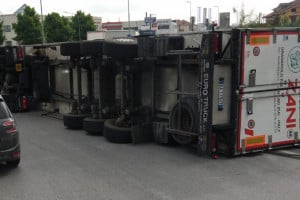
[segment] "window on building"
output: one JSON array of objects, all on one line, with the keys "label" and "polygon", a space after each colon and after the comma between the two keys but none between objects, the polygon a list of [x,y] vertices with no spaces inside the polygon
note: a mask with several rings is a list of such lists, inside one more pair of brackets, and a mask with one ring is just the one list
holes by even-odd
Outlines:
[{"label": "window on building", "polygon": [[12,46],[13,42],[12,44],[12,41],[5,41],[5,46]]},{"label": "window on building", "polygon": [[167,24],[162,24],[164,25],[158,25],[158,28],[159,30],[164,29],[169,29],[171,27]]},{"label": "window on building", "polygon": [[11,32],[11,25],[4,25],[3,27],[3,31],[6,32]]},{"label": "window on building", "polygon": [[[130,27],[130,30],[138,30],[138,27]],[[124,27],[123,30],[129,30],[129,27]]]},{"label": "window on building", "polygon": [[296,8],[292,8],[291,11],[292,12],[296,12]]}]

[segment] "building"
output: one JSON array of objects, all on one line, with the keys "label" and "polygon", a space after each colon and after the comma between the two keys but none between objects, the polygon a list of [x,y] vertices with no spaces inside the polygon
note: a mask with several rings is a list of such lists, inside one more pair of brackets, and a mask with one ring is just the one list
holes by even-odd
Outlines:
[{"label": "building", "polygon": [[[184,20],[161,19],[157,19],[153,24],[152,22],[152,30],[156,30],[156,34],[172,34],[180,32],[188,32],[189,30],[189,22],[188,22]],[[128,30],[128,29],[137,31],[145,29],[150,29],[150,27],[145,27],[150,25],[146,25],[144,20],[139,20],[137,21],[130,21],[130,26],[128,21],[120,22],[110,22],[102,23],[102,29],[105,30],[111,31],[112,30]]]},{"label": "building", "polygon": [[296,22],[297,19],[299,19],[300,13],[300,0],[294,0],[294,1],[287,3],[280,3],[277,7],[273,9],[273,12],[263,17],[266,21],[266,23],[271,24],[278,24],[279,20],[283,17],[288,17],[288,18],[292,24],[293,23]]},{"label": "building", "polygon": [[13,14],[9,14],[11,15],[3,15],[2,14],[1,19],[3,22],[3,30],[5,38],[3,45],[8,46],[15,45],[18,43],[13,39],[16,37],[16,33],[14,31],[12,27],[12,24],[17,22],[17,15]]},{"label": "building", "polygon": [[[13,45],[17,45],[17,41],[13,40],[16,36],[16,34],[13,29],[12,26],[14,23],[17,23],[17,15],[23,13],[25,8],[28,5],[24,4],[21,7],[16,10],[13,14],[9,14],[1,15],[0,18],[1,16],[0,20],[3,21],[3,28],[5,39],[3,45],[8,46]],[[96,31],[100,31],[102,27],[102,19],[103,18],[99,17],[92,16],[96,27]],[[69,18],[71,18],[70,16]]]}]

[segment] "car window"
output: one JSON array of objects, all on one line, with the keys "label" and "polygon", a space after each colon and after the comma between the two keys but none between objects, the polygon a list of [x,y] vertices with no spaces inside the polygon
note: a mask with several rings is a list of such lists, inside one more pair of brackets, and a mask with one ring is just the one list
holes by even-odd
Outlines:
[{"label": "car window", "polygon": [[4,101],[0,99],[0,119],[6,119],[11,117],[10,111],[8,110],[7,106]]}]

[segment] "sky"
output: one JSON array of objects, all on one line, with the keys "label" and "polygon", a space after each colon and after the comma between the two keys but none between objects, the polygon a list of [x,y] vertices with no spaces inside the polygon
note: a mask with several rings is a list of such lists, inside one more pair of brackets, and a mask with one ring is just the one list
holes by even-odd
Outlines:
[{"label": "sky", "polygon": [[84,1],[76,0],[11,0],[9,1],[5,1],[0,8],[0,14],[11,14],[24,4],[35,8],[36,12],[41,13],[41,9],[40,2],[42,2],[43,14],[45,15],[49,13],[56,12],[62,15],[69,16],[79,10],[84,12],[93,16],[102,17],[103,22],[128,21],[128,3],[129,1],[130,19],[133,20],[142,20],[145,16],[147,11],[149,17],[149,15],[155,16],[160,19],[183,19],[188,20],[190,16],[190,7],[192,16],[197,16],[197,7],[204,7],[211,8],[212,12],[212,18],[217,18],[219,12],[232,12],[234,6],[238,10],[240,10],[243,3],[246,13],[253,11],[254,15],[258,15],[260,13],[267,14],[271,12],[273,8],[277,7],[279,3],[291,2],[293,0],[82,0]]}]

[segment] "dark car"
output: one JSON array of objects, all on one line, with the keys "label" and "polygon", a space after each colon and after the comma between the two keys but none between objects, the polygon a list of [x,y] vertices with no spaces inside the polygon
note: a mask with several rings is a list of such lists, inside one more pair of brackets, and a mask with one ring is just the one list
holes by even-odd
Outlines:
[{"label": "dark car", "polygon": [[19,165],[20,161],[20,152],[19,135],[18,130],[17,130],[15,121],[11,113],[2,96],[0,94],[0,163],[4,163],[5,162],[7,166],[12,167],[16,167]]}]

